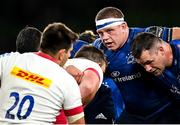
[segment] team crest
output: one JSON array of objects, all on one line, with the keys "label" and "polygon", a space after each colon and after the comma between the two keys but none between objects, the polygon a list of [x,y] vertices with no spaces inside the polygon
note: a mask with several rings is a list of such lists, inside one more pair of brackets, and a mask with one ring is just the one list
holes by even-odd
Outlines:
[{"label": "team crest", "polygon": [[133,57],[132,52],[131,52],[127,54],[126,58],[127,60],[127,64],[132,64],[136,63],[134,56]]}]

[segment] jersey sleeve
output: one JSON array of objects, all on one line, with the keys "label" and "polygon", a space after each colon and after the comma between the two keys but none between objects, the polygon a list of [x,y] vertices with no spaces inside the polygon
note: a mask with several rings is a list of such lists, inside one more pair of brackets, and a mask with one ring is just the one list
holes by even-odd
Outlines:
[{"label": "jersey sleeve", "polygon": [[101,39],[99,38],[95,40],[92,44],[93,46],[99,49],[101,48],[102,44]]},{"label": "jersey sleeve", "polygon": [[64,112],[68,119],[69,123],[71,123],[83,117],[84,115],[82,104],[80,91],[77,83],[73,77],[69,75],[68,82],[65,86],[65,92],[64,99],[65,97],[63,108],[64,106]]},{"label": "jersey sleeve", "polygon": [[89,70],[95,73],[97,76],[99,80],[99,89],[102,83],[103,77],[103,73],[101,69],[99,68],[88,68],[83,71],[85,71]]},{"label": "jersey sleeve", "polygon": [[172,39],[172,28],[157,26],[149,26],[151,27],[147,27],[145,30],[145,32],[149,32],[152,33],[158,37],[162,38],[164,41],[171,41]]},{"label": "jersey sleeve", "polygon": [[[3,58],[1,54],[0,57],[0,80],[1,78],[2,66],[2,58]],[[1,86],[1,82],[0,84]]]},{"label": "jersey sleeve", "polygon": [[0,57],[0,78],[1,80],[2,69],[3,71],[2,67],[5,63],[6,65],[6,61],[4,61],[6,57],[7,59],[9,57],[11,53],[3,53],[5,54],[1,54]]}]

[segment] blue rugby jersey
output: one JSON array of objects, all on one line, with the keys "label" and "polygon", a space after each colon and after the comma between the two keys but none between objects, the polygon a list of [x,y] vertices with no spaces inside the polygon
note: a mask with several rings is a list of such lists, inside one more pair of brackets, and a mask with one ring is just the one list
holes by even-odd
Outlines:
[{"label": "blue rugby jersey", "polygon": [[85,41],[81,40],[76,40],[73,44],[73,51],[72,49],[70,58],[73,58],[78,50],[83,46],[86,45],[90,44],[89,43]]},{"label": "blue rugby jersey", "polygon": [[[95,98],[85,107],[85,119],[87,124],[111,124],[115,122],[120,116],[124,108],[124,102],[123,102],[121,94],[119,90],[114,82],[111,78],[104,78],[103,81],[103,83],[96,94]],[[83,46],[89,44],[86,42],[81,40],[77,40],[73,45],[73,49],[71,53],[71,58],[73,58],[76,52]]]},{"label": "blue rugby jersey", "polygon": [[111,91],[111,93],[112,97],[111,95],[114,105],[114,110],[115,118],[113,119],[117,120],[121,115],[121,114],[123,111],[125,107],[124,102],[122,98],[122,96],[119,89],[118,88],[113,79],[106,77],[104,77],[103,84],[107,86]]},{"label": "blue rugby jersey", "polygon": [[124,102],[123,102],[121,94],[119,90],[113,80],[109,78],[104,78],[103,83],[96,94],[95,98],[84,108],[85,115],[85,119],[87,124],[112,124],[120,117],[122,112],[124,109]]},{"label": "blue rugby jersey", "polygon": [[[100,49],[103,49],[109,63],[106,74],[112,78],[113,78],[120,90],[126,107],[126,110],[130,113],[139,117],[145,120],[154,116],[154,115],[159,113],[171,104],[169,93],[166,92],[168,91],[163,91],[164,87],[160,84],[162,81],[153,75],[146,72],[141,66],[136,63],[135,62],[134,58],[132,55],[131,48],[132,40],[138,33],[146,31],[146,29],[144,28],[130,28],[129,30],[129,34],[128,39],[124,45],[117,51],[113,51],[109,50],[104,46],[103,45],[100,39],[98,39],[92,44],[95,46]],[[167,36],[169,28],[163,28],[164,30],[163,35],[162,35],[164,40],[167,40],[168,36]]]},{"label": "blue rugby jersey", "polygon": [[170,41],[171,49],[172,47],[173,57],[173,62],[171,67],[165,68],[165,69],[160,77],[160,79],[164,80],[166,84],[167,88],[169,88],[169,89],[173,95],[173,97],[174,95],[176,99],[180,99],[180,40],[173,40],[175,41]]}]

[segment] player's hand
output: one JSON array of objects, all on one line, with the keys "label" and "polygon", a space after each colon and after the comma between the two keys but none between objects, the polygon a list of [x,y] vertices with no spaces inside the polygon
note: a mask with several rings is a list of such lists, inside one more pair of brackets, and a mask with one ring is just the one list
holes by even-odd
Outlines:
[{"label": "player's hand", "polygon": [[79,69],[72,65],[70,65],[66,67],[66,71],[73,76],[76,80],[79,85],[80,83],[83,75],[83,71],[82,73]]}]

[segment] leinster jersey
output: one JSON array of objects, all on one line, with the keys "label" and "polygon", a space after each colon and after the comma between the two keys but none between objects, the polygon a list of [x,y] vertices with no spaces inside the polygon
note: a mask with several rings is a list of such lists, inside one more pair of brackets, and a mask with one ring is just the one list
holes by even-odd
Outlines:
[{"label": "leinster jersey", "polygon": [[[162,90],[166,88],[161,87],[161,80],[156,77],[146,72],[139,64],[135,63],[135,59],[132,55],[131,48],[132,40],[138,33],[146,31],[148,29],[140,28],[130,28],[129,31],[129,35],[127,40],[125,44],[120,48],[116,51],[109,50],[105,47],[100,39],[98,39],[92,44],[98,48],[103,50],[107,58],[109,64],[108,65],[106,75],[111,77],[112,78],[113,78],[121,92],[126,108],[126,109],[130,114],[138,116],[138,117],[143,119],[147,119],[157,114],[163,110],[166,107],[170,105],[169,96],[167,92]],[[168,35],[168,29],[164,28],[162,35],[163,38],[166,39],[168,38],[167,33]]]},{"label": "leinster jersey", "polygon": [[160,77],[161,80],[165,81],[165,84],[166,86],[170,91],[176,99],[180,99],[180,40],[174,40],[170,42],[171,48],[172,48],[173,58],[172,66],[165,68],[165,69]]}]

